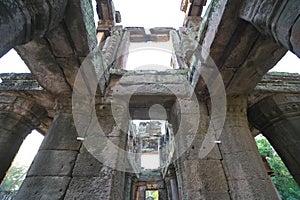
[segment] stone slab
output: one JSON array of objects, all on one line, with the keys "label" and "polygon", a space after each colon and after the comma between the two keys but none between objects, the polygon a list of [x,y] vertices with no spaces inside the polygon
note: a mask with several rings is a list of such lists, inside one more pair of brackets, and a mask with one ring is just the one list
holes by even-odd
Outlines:
[{"label": "stone slab", "polygon": [[231,200],[232,199],[258,199],[271,200],[280,199],[276,190],[274,186],[271,182],[271,179],[264,180],[262,179],[250,179],[250,178],[246,180],[242,180],[232,181],[234,180],[228,181],[228,182],[230,189]]},{"label": "stone slab", "polygon": [[[102,163],[99,161],[88,152],[83,152],[78,155],[75,166],[73,172],[73,177],[78,177],[76,176],[83,177],[94,177],[101,176],[104,170],[102,169],[103,167]],[[108,173],[113,173],[110,171],[108,171]]]},{"label": "stone slab", "polygon": [[65,192],[67,188],[71,178],[69,177],[42,177],[36,176],[38,177],[27,177],[24,181],[15,199],[18,200],[40,200],[59,199],[63,199],[64,197]]},{"label": "stone slab", "polygon": [[40,150],[36,156],[28,172],[27,176],[71,176],[72,171],[73,169],[78,152],[74,151],[58,150]]},{"label": "stone slab", "polygon": [[111,189],[112,183],[110,177],[74,177],[70,183],[68,190],[64,199],[66,200],[81,199],[92,199],[111,200]]},{"label": "stone slab", "polygon": [[184,188],[188,188],[194,191],[209,192],[214,191],[212,192],[225,193],[229,190],[228,189],[227,184],[224,172],[221,163],[221,161],[217,160],[186,160],[188,161],[184,161],[183,167],[183,184],[187,184]]},{"label": "stone slab", "polygon": [[79,151],[80,145],[81,147],[81,142],[78,141],[77,138],[78,137],[76,129],[74,125],[73,118],[72,114],[61,114],[57,116],[56,117],[50,127],[42,144],[41,145],[40,149],[45,150],[70,150]]}]

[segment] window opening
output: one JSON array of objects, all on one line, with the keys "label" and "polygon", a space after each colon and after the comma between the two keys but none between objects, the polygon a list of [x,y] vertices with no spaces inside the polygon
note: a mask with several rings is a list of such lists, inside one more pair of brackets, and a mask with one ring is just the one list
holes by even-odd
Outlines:
[{"label": "window opening", "polygon": [[169,161],[171,152],[168,143],[170,139],[170,128],[167,121],[163,120],[132,120],[130,124],[130,130],[128,136],[128,151],[135,153],[135,157],[131,157],[130,160],[134,161],[136,166],[138,166],[142,170],[156,170],[165,166],[167,161]]}]

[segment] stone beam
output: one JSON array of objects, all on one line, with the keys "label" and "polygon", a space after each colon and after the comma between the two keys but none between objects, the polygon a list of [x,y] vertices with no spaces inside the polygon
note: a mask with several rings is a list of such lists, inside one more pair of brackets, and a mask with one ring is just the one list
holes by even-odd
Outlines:
[{"label": "stone beam", "polygon": [[15,48],[21,57],[23,59],[42,87],[49,91],[54,95],[67,94],[71,94],[74,82],[78,71],[85,58],[97,45],[96,32],[93,15],[93,9],[91,1],[75,0],[77,1],[68,1],[66,6],[64,19],[55,27],[39,38],[37,38],[26,44],[17,46]]},{"label": "stone beam", "polygon": [[130,97],[128,100],[129,106],[129,110],[132,119],[142,119],[146,120],[149,119],[149,108],[155,104],[159,104],[163,106],[168,112],[175,101],[177,97],[188,97],[191,92],[187,80],[186,81],[187,74],[187,70],[172,70],[164,72],[154,71],[129,71],[118,69],[112,69],[111,72],[110,82],[107,89],[106,94],[107,97],[111,98],[112,96],[119,97],[124,100],[128,97]]},{"label": "stone beam", "polygon": [[45,109],[37,104],[33,101],[20,97],[9,94],[0,93],[0,157],[0,163],[1,161],[0,170],[0,182],[3,179],[22,143],[25,138],[31,131],[39,126],[44,118],[47,116]]},{"label": "stone beam", "polygon": [[261,1],[257,0],[248,0],[243,2],[240,11],[240,17],[254,25],[258,31],[265,35],[270,36],[279,44],[290,50],[300,57],[300,41],[299,37],[300,31],[300,6],[299,2],[295,1],[291,1],[285,0],[286,1],[266,0]]},{"label": "stone beam", "polygon": [[175,30],[174,28],[166,27],[159,27],[151,28],[150,30],[150,34],[146,33],[145,28],[143,27],[126,27],[125,30],[126,31],[130,33],[130,42],[134,43],[143,42],[150,42],[148,41],[157,42],[165,42],[169,41],[170,37],[170,32]]},{"label": "stone beam", "polygon": [[71,88],[67,81],[62,69],[57,62],[56,59],[51,50],[46,39],[37,39],[23,45],[16,47],[18,53],[27,65],[41,86],[53,94],[58,95],[61,93],[71,93]]},{"label": "stone beam", "polygon": [[1,1],[0,4],[0,34],[2,38],[2,41],[0,45],[0,58],[9,50],[15,46],[23,44],[35,38],[42,37],[45,33],[54,28],[60,23],[64,16],[66,6],[68,1],[61,0],[57,1],[52,1],[48,0],[44,1],[32,0],[28,1],[20,0],[9,0],[5,1]]},{"label": "stone beam", "polygon": [[23,91],[25,90],[30,91],[37,90],[35,91],[43,90],[43,89],[30,73],[1,73],[0,76],[0,91]]},{"label": "stone beam", "polygon": [[257,103],[261,100],[269,96],[280,94],[286,95],[291,94],[300,94],[300,74],[295,73],[277,72],[271,72],[266,74],[263,78],[257,85],[253,91],[248,96],[248,103],[249,107]]},{"label": "stone beam", "polygon": [[[209,55],[217,66],[222,76],[225,86],[227,94],[230,95],[246,94],[252,91],[263,76],[270,69],[277,63],[285,53],[286,49],[277,44],[273,39],[260,34],[253,25],[241,19],[236,11],[240,8],[240,1],[227,0],[223,1],[218,0],[212,2],[208,9],[199,29],[199,36],[198,36],[201,47],[200,54],[207,66],[212,64],[207,59]],[[203,91],[205,85],[201,80],[197,78],[197,72],[206,68],[206,66],[197,64],[196,66],[196,70],[191,72],[192,73],[196,84],[196,91],[199,92]],[[244,82],[248,84],[240,84]]]}]

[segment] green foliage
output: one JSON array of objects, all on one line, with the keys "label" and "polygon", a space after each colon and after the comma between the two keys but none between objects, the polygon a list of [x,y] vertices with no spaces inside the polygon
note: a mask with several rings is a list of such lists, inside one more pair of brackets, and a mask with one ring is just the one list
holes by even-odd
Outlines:
[{"label": "green foliage", "polygon": [[156,191],[152,193],[152,198],[153,196],[154,200],[158,200],[158,191]]},{"label": "green foliage", "polygon": [[146,198],[149,197],[151,197],[155,199],[153,200],[158,200],[159,195],[158,190],[148,191],[150,190],[146,191]]},{"label": "green foliage", "polygon": [[296,200],[300,199],[300,189],[281,159],[276,152],[271,146],[267,139],[261,136],[257,137],[256,141],[260,154],[266,156],[268,162],[271,168],[274,172],[277,175],[272,177],[272,180],[278,191],[278,192],[283,200]]},{"label": "green foliage", "polygon": [[22,183],[25,177],[26,169],[25,167],[13,166],[12,166],[9,171],[7,175],[4,180],[0,186],[0,190],[5,191],[7,191],[18,190]]}]

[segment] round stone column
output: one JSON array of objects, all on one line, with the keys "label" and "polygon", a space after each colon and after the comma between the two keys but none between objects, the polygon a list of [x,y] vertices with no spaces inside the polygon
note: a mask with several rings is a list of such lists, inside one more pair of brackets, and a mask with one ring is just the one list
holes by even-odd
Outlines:
[{"label": "round stone column", "polygon": [[299,158],[300,152],[300,136],[299,132],[300,128],[300,94],[276,94],[278,95],[269,96],[250,106],[249,111],[249,120],[269,141],[281,158],[287,167],[297,183],[300,185],[300,162]]}]

